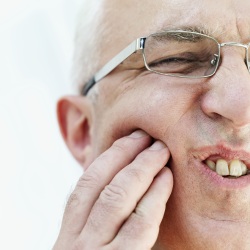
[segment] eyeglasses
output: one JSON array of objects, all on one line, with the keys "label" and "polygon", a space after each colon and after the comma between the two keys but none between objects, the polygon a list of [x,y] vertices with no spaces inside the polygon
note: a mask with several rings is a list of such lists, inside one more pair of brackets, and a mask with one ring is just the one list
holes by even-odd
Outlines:
[{"label": "eyeglasses", "polygon": [[82,93],[83,95],[87,95],[88,91],[99,81],[106,76],[121,63],[135,52],[141,50],[146,69],[152,72],[163,75],[186,78],[204,78],[209,77],[215,74],[220,61],[220,53],[221,47],[228,46],[236,46],[245,48],[246,53],[245,56],[245,62],[249,71],[250,67],[250,54],[249,49],[250,43],[244,44],[233,42],[220,43],[212,37],[201,33],[189,31],[174,30],[172,31],[168,31],[152,34],[147,37],[138,38],[118,54],[96,73],[92,79],[84,86]]}]

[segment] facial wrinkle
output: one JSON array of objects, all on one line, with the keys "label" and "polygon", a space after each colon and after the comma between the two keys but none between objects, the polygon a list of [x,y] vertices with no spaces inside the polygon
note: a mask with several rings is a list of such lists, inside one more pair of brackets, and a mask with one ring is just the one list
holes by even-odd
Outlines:
[{"label": "facial wrinkle", "polygon": [[[181,124],[181,121],[185,115],[189,112],[192,107],[192,103],[185,111],[185,112],[181,114],[181,116],[170,126],[172,127],[167,127],[165,130],[164,134],[164,138],[165,138],[169,137],[167,136],[168,134],[169,129],[173,128],[174,127],[178,127],[178,124]],[[185,105],[184,103],[183,105]]]}]

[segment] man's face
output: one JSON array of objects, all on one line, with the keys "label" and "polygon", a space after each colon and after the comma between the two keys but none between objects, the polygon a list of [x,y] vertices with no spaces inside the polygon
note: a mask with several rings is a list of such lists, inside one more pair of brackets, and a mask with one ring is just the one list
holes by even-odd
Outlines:
[{"label": "man's face", "polygon": [[[241,47],[222,47],[221,56],[221,62],[217,72],[212,78],[196,79],[186,79],[164,76],[152,73],[143,68],[143,61],[141,57],[134,55],[101,81],[98,84],[100,94],[96,103],[93,132],[94,156],[98,155],[110,146],[114,140],[137,129],[141,129],[145,131],[153,138],[163,141],[168,147],[171,153],[171,159],[168,165],[172,170],[174,178],[174,189],[167,207],[165,217],[161,228],[160,239],[170,240],[167,235],[172,235],[168,232],[190,232],[187,237],[196,237],[196,232],[203,231],[205,236],[215,241],[221,241],[221,247],[226,242],[224,237],[234,231],[236,240],[243,235],[249,226],[250,220],[250,177],[240,177],[236,179],[224,178],[218,175],[206,166],[205,162],[208,158],[215,162],[221,158],[229,162],[234,159],[240,159],[250,166],[250,75],[244,62],[245,58],[245,49]],[[183,27],[205,27],[220,43],[233,41],[244,43],[250,43],[250,1],[222,0],[187,1],[183,0],[157,0],[153,1],[147,0],[138,6],[133,1],[127,0],[122,4],[112,0],[106,4],[114,7],[118,13],[109,17],[113,32],[112,42],[115,46],[109,52],[105,51],[105,59],[109,59],[131,42],[138,37],[145,36],[160,30]],[[126,9],[121,14],[118,9]]]}]

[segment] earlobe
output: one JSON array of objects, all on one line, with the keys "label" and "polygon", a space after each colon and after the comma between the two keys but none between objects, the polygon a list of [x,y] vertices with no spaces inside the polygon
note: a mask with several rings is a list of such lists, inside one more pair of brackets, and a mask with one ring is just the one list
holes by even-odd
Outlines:
[{"label": "earlobe", "polygon": [[88,99],[81,96],[65,96],[58,101],[57,106],[57,112],[58,122],[60,127],[61,133],[66,144],[73,155],[80,164],[86,169],[92,160],[92,155],[91,132],[93,115],[92,108],[92,103]]}]

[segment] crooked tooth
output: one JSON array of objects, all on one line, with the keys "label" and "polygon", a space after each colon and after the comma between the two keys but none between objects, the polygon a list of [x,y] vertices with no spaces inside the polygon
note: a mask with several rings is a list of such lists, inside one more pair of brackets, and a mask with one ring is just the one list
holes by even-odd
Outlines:
[{"label": "crooked tooth", "polygon": [[216,165],[213,161],[209,160],[208,161],[207,159],[206,164],[211,170],[216,171]]},{"label": "crooked tooth", "polygon": [[236,160],[232,160],[229,165],[229,172],[230,176],[233,176],[238,177],[242,175],[241,162],[242,161]]},{"label": "crooked tooth", "polygon": [[242,175],[246,175],[248,171],[247,167],[246,166],[242,161],[241,164]]},{"label": "crooked tooth", "polygon": [[228,166],[227,161],[223,160],[224,159],[219,159],[218,161],[217,159],[216,166],[216,172],[218,175],[225,176],[229,175],[229,170]]}]

